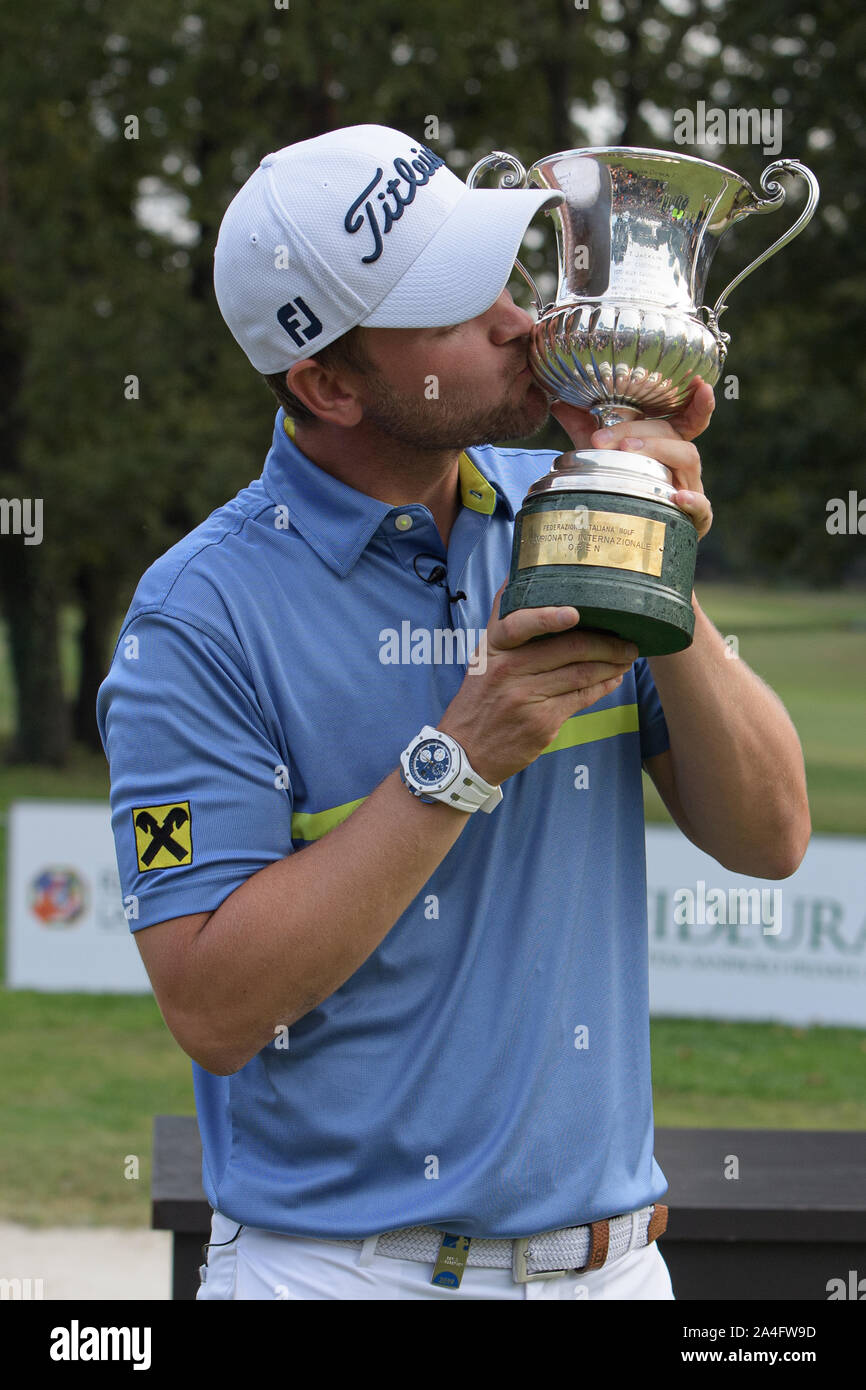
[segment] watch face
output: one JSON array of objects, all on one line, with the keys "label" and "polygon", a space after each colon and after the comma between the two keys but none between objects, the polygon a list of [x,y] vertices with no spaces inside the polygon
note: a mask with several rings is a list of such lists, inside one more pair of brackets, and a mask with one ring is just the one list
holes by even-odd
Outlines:
[{"label": "watch face", "polygon": [[416,783],[430,790],[440,790],[453,772],[453,759],[447,747],[440,739],[430,738],[421,743],[410,756],[408,765],[410,775]]}]

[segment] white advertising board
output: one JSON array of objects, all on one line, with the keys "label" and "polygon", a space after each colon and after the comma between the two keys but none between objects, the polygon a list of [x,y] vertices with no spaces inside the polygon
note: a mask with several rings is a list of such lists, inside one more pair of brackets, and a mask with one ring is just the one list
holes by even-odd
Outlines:
[{"label": "white advertising board", "polygon": [[[866,1028],[866,840],[850,837],[814,836],[802,865],[791,878],[777,882],[731,874],[672,828],[649,826],[646,832],[651,1013],[655,1015],[845,1025]],[[6,986],[49,991],[150,992],[150,986],[124,912],[107,803],[20,801],[9,808]]]},{"label": "white advertising board", "polygon": [[89,802],[54,802],[38,800],[12,803],[8,821],[6,985],[10,988],[63,992],[150,993],[150,984],[124,913],[108,804]]},{"label": "white advertising board", "polygon": [[671,828],[650,826],[646,833],[651,1014],[655,1015],[787,1022],[796,1025],[822,1024],[866,1027],[866,840],[854,837],[814,836],[799,870],[786,880],[749,878],[729,872]]}]

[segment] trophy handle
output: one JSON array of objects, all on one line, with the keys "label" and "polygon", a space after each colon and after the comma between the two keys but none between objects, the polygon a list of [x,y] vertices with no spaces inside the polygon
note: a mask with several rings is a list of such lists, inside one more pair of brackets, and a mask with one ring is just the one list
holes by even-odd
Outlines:
[{"label": "trophy handle", "polygon": [[772,176],[778,172],[787,172],[803,177],[807,182],[809,195],[806,206],[800,216],[791,228],[750,264],[724,289],[711,310],[705,308],[711,328],[727,343],[729,335],[719,334],[717,320],[727,307],[726,298],[748,275],[799,234],[811,219],[818,203],[820,192],[818,181],[812,171],[795,159],[781,159],[768,166],[763,172],[760,179],[761,187],[769,196],[750,210],[761,212],[774,210],[784,204],[786,196],[785,190]]},{"label": "trophy handle", "polygon": [[[501,168],[504,164],[510,170],[503,174],[499,181],[500,188],[519,188],[528,184],[526,169],[516,157],[506,152],[495,151],[481,159],[471,168],[465,182],[470,189],[476,187],[479,175],[488,168]],[[540,314],[545,307],[542,298],[533,278],[519,260],[515,258],[515,266],[528,285],[532,294],[536,311]]]}]

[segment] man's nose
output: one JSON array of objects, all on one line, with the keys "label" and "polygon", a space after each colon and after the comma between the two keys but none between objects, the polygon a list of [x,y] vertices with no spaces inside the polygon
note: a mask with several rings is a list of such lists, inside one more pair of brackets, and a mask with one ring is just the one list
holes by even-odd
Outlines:
[{"label": "man's nose", "polygon": [[501,344],[520,337],[528,337],[532,330],[535,322],[532,315],[515,304],[509,290],[505,288],[500,296],[488,312],[491,318],[491,337],[494,342]]}]

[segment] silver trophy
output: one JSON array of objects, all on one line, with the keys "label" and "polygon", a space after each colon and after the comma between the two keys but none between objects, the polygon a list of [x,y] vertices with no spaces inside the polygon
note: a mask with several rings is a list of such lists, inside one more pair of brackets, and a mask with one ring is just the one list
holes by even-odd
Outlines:
[{"label": "silver trophy", "polygon": [[[506,167],[501,187],[533,185],[562,192],[562,203],[548,211],[556,227],[559,265],[555,301],[545,304],[531,276],[519,262],[515,263],[532,289],[537,315],[528,358],[536,380],[551,396],[591,412],[603,427],[645,416],[659,418],[679,410],[696,376],[714,386],[724,366],[730,336],[718,327],[732,289],[805,227],[818,204],[819,188],[813,173],[796,159],[778,159],[761,174],[762,197],[732,170],[689,155],[649,149],[603,146],[548,155],[527,170],[513,155],[497,151],[476,163],[466,181],[471,188],[484,170]],[[690,601],[697,539],[689,519],[670,501],[675,490],[670,470],[642,455],[616,450],[581,450],[561,454],[548,475],[530,488],[516,533],[511,579],[500,612],[550,603],[575,603],[585,623],[635,639],[644,655],[679,650],[691,641],[694,622]],[[792,227],[725,287],[711,308],[702,303],[711,263],[722,234],[744,217],[781,208],[786,193],[774,176],[785,173],[801,176],[809,186],[807,204]],[[625,504],[593,512],[586,501],[601,503],[601,494]],[[662,524],[649,532],[628,526],[629,518]],[[674,512],[693,533],[671,525]],[[621,522],[592,520],[619,514]]]}]

